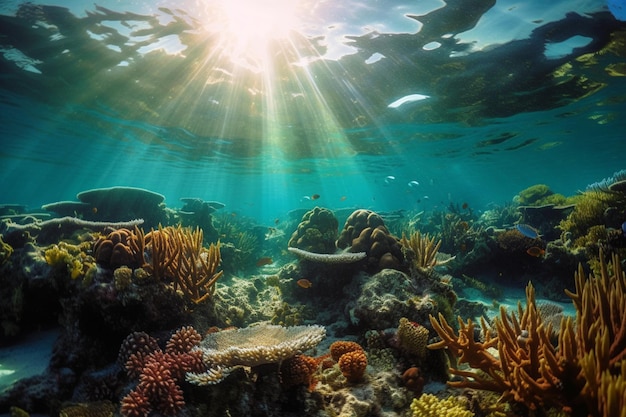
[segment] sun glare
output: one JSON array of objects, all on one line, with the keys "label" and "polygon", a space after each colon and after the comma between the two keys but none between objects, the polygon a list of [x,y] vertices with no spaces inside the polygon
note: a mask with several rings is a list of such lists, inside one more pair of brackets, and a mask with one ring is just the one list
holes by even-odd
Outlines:
[{"label": "sun glare", "polygon": [[297,0],[219,0],[217,11],[222,22],[221,35],[228,48],[230,54],[235,60],[246,59],[258,59],[268,53],[268,47],[274,40],[287,40],[291,32],[297,29],[298,25]]}]

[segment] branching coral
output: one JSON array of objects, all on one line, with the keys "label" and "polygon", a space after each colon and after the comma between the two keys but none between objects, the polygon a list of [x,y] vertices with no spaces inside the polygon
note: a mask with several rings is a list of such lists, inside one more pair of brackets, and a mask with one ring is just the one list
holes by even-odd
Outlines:
[{"label": "branching coral", "polygon": [[[120,360],[127,358],[125,365],[129,376],[140,379],[138,385],[121,400],[121,414],[126,417],[146,417],[153,411],[166,415],[176,415],[185,405],[182,390],[179,385],[187,372],[201,372],[205,370],[199,351],[191,350],[201,339],[200,335],[192,327],[183,327],[175,332],[167,343],[164,353],[156,344],[155,340],[143,333],[131,334],[122,345],[120,352]],[[128,356],[129,350],[135,345],[137,350]]]},{"label": "branching coral", "polygon": [[415,231],[408,240],[404,234],[400,241],[405,251],[409,249],[414,253],[413,264],[417,269],[426,269],[434,267],[437,262],[437,254],[442,242],[441,240],[436,241],[435,237],[431,237],[427,234],[423,236],[419,231]]},{"label": "branching coral", "polygon": [[[519,303],[517,314],[508,314],[503,307],[496,323],[496,336],[492,337],[483,320],[484,342],[474,341],[474,325],[469,319],[466,324],[459,318],[460,329],[458,336],[441,315],[438,321],[431,317],[431,324],[443,340],[428,346],[433,349],[446,347],[463,362],[479,372],[451,368],[452,373],[467,379],[449,383],[454,386],[488,390],[501,393],[503,400],[512,400],[523,404],[532,410],[554,406],[581,415],[608,417],[622,404],[626,404],[626,392],[622,390],[626,376],[626,323],[623,319],[623,313],[626,309],[626,278],[617,255],[613,255],[611,264],[602,263],[600,276],[586,278],[581,265],[575,275],[576,292],[567,292],[572,299],[577,312],[576,326],[570,317],[561,320],[557,348],[550,342],[551,324],[545,324],[537,311],[532,284],[527,286],[525,309]],[[492,354],[488,349],[498,346],[498,357]]]},{"label": "branching coral", "polygon": [[223,271],[216,272],[221,260],[219,243],[210,245],[208,249],[203,247],[203,231],[197,227],[194,231],[188,228],[176,227],[166,227],[151,231],[146,237],[146,247],[150,250],[151,262],[145,267],[152,275],[161,280],[171,279],[175,290],[180,290],[185,297],[196,304],[203,302],[213,294],[217,280],[223,275]]}]

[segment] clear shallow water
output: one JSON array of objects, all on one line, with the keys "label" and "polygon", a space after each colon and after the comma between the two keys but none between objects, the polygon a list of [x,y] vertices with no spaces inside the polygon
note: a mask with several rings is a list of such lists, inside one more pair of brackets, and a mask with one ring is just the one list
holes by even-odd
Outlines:
[{"label": "clear shallow water", "polygon": [[[268,221],[292,209],[319,205],[331,208],[362,207],[376,210],[427,209],[466,201],[476,209],[510,201],[517,192],[536,183],[546,183],[556,192],[569,195],[624,168],[626,79],[623,74],[626,57],[626,24],[615,19],[601,1],[522,2],[503,1],[357,2],[301,1],[288,17],[286,5],[268,0],[245,4],[232,1],[238,8],[234,12],[214,1],[100,3],[80,2],[7,2],[0,6],[0,138],[0,179],[3,203],[27,204],[31,209],[53,201],[72,200],[80,190],[121,185],[147,188],[165,195],[168,206],[180,207],[179,197],[194,197],[225,202],[229,210]],[[315,202],[303,197],[320,194]]]}]

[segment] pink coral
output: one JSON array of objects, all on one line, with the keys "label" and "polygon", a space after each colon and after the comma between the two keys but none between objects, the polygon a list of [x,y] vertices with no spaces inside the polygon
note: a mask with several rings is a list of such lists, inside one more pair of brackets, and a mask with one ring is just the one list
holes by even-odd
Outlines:
[{"label": "pink coral", "polygon": [[[126,417],[144,417],[153,411],[166,415],[177,415],[185,404],[182,390],[179,385],[187,372],[202,372],[206,370],[202,361],[201,352],[190,350],[201,340],[199,335],[192,327],[185,327],[178,330],[167,343],[165,353],[158,347],[148,354],[145,346],[137,346],[137,351],[129,356],[126,362],[127,373],[131,376],[139,379],[139,383],[122,401],[121,413]],[[150,340],[144,337],[143,340]]]}]

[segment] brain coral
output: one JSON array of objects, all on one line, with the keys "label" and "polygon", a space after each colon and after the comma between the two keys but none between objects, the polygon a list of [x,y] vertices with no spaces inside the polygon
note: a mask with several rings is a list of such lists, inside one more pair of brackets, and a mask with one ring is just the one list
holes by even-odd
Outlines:
[{"label": "brain coral", "polygon": [[204,362],[208,370],[202,373],[188,373],[186,379],[190,382],[197,385],[208,385],[221,382],[236,366],[256,366],[264,364],[280,362],[315,346],[326,336],[325,328],[317,325],[284,327],[276,325],[263,324],[240,329],[226,330],[207,335],[197,348],[202,352]]},{"label": "brain coral", "polygon": [[383,219],[377,214],[369,210],[360,209],[352,213],[347,220],[337,242],[337,247],[344,249],[351,246],[351,252],[366,252],[368,257],[368,264],[371,269],[376,270],[380,270],[385,268],[402,269],[404,258],[401,245],[398,239],[391,235],[387,228],[385,227]]},{"label": "brain coral", "polygon": [[340,370],[346,379],[350,382],[358,382],[363,379],[368,362],[367,361],[367,356],[363,350],[354,350],[344,354],[340,357],[338,362]]}]

